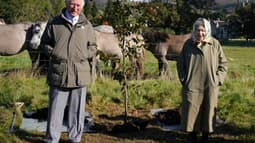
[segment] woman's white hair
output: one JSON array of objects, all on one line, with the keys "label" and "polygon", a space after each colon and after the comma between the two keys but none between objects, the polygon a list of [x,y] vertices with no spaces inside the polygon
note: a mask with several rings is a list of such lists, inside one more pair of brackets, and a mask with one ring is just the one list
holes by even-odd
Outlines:
[{"label": "woman's white hair", "polygon": [[210,36],[211,38],[211,25],[209,21],[204,18],[198,18],[193,25],[192,34],[192,38],[195,42],[196,41],[195,32],[199,26],[203,26],[204,27],[206,32],[205,39],[209,38]]},{"label": "woman's white hair", "polygon": [[[68,5],[71,0],[65,0],[66,7],[67,5],[68,7]],[[83,7],[85,3],[84,0],[82,0],[82,7]]]}]

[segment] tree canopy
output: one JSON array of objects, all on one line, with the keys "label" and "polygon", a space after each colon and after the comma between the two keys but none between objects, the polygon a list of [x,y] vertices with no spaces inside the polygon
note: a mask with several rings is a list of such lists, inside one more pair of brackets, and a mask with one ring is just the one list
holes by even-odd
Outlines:
[{"label": "tree canopy", "polygon": [[44,21],[48,19],[51,16],[58,14],[64,6],[64,1],[62,0],[24,0],[20,1],[14,0],[0,0],[1,5],[0,6],[0,17],[4,19],[6,23],[15,23],[27,21]]},{"label": "tree canopy", "polygon": [[[249,39],[255,37],[255,32],[252,27],[255,23],[254,17],[255,15],[255,3],[249,3],[245,5],[236,4],[236,9],[231,13],[229,13],[225,10],[215,10],[215,0],[169,0],[164,3],[159,0],[153,0],[148,3],[131,3],[125,6],[129,9],[141,16],[139,19],[146,22],[147,26],[145,30],[167,32],[167,33],[178,34],[189,33],[191,30],[193,22],[199,17],[204,17],[213,20],[219,19],[228,23],[228,31],[229,35],[233,35],[234,37],[238,37],[242,36]],[[20,1],[14,0],[0,0],[0,18],[4,19],[6,23],[14,23],[30,21],[44,21],[53,16],[58,15],[65,6],[64,0],[24,0]],[[94,26],[105,24],[109,24],[114,27],[119,21],[117,16],[120,10],[113,5],[116,0],[108,0],[106,6],[98,8],[97,3],[92,0],[85,0],[84,13]],[[119,1],[119,3],[123,3],[125,1]]]}]

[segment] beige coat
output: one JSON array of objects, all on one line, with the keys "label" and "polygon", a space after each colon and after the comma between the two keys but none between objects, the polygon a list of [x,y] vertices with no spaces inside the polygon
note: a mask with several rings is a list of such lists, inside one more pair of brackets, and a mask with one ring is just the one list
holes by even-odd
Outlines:
[{"label": "beige coat", "polygon": [[215,117],[215,113],[217,105],[218,95],[218,86],[223,84],[224,78],[226,74],[227,68],[227,61],[220,44],[215,38],[210,38],[208,42],[204,43],[199,49],[192,39],[187,40],[184,46],[179,58],[177,62],[177,66],[179,78],[183,86],[182,91],[182,115],[181,126],[183,130],[189,132],[193,131],[197,131],[213,132],[213,125],[214,127],[213,118]]}]

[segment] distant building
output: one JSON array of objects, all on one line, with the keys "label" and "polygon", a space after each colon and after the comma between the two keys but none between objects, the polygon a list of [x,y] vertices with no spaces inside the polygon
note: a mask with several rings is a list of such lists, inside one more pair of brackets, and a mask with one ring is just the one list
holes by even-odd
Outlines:
[{"label": "distant building", "polygon": [[210,20],[211,25],[211,29],[212,35],[216,38],[220,40],[227,39],[229,39],[230,38],[228,32],[228,24],[224,21],[217,19],[219,20]]}]

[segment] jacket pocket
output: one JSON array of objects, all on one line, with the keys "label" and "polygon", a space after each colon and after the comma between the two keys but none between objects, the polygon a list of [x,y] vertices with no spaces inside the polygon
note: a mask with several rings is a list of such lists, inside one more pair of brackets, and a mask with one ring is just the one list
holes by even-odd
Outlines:
[{"label": "jacket pocket", "polygon": [[76,80],[76,84],[79,86],[84,86],[90,83],[91,79],[91,73],[90,66],[87,60],[86,61],[82,61],[80,62],[74,63],[75,69]]},{"label": "jacket pocket", "polygon": [[66,81],[67,65],[65,62],[57,62],[55,63],[51,63],[51,67],[49,69],[49,78],[48,80],[50,84],[57,86],[64,86],[64,85]]}]

